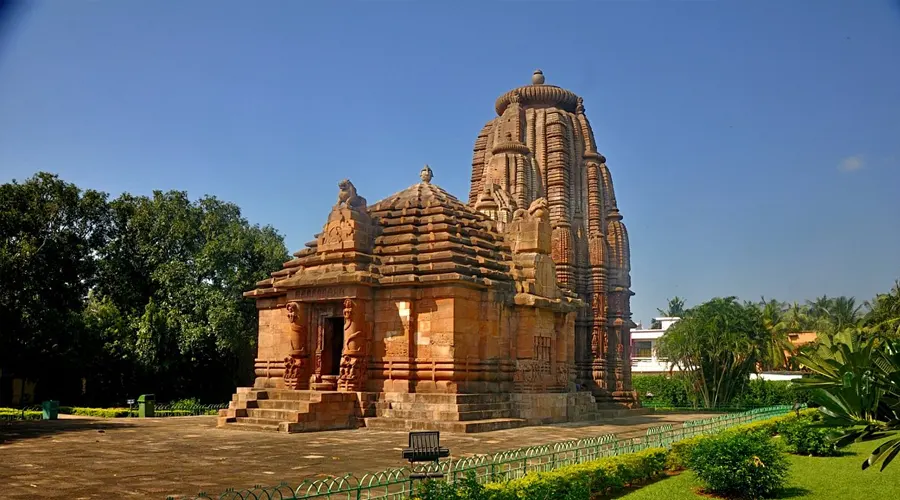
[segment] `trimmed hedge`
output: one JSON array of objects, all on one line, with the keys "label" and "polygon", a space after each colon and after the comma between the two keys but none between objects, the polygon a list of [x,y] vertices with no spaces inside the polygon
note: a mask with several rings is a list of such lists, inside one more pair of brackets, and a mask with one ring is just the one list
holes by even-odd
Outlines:
[{"label": "trimmed hedge", "polygon": [[429,480],[419,485],[414,496],[416,500],[463,500],[518,500],[522,499],[545,500],[587,500],[619,491],[626,487],[649,481],[665,472],[667,451],[663,448],[654,448],[635,453],[604,458],[580,464],[565,466],[553,471],[530,473],[523,477],[506,482],[479,485],[473,475],[457,484]]},{"label": "trimmed hedge", "polygon": [[34,420],[39,420],[43,418],[42,411],[36,410],[25,410],[13,408],[0,408],[0,421]]},{"label": "trimmed hedge", "polygon": [[620,490],[627,486],[645,482],[662,474],[665,470],[667,451],[663,448],[655,448],[631,454],[616,456],[564,467],[553,471],[527,475],[521,478],[504,483],[494,483],[487,485],[486,490],[491,493],[491,500],[536,499],[589,499],[596,495],[606,495]]},{"label": "trimmed hedge", "polygon": [[[77,407],[59,406],[59,413],[83,416],[87,416],[105,418],[117,418],[128,417],[132,411],[127,408],[97,408]],[[132,412],[136,415],[136,411]]]},{"label": "trimmed hedge", "polygon": [[[671,376],[661,375],[633,375],[633,387],[642,399],[642,403],[647,407],[680,408],[697,406],[697,402],[693,400],[683,377],[677,373]],[[748,380],[746,386],[738,393],[732,401],[726,403],[722,408],[752,408],[781,405],[790,405],[795,402],[804,403],[809,403],[808,392],[798,390],[788,381],[771,381],[758,379]],[[647,397],[648,393],[653,395],[651,399]]]},{"label": "trimmed hedge", "polygon": [[[693,406],[691,399],[688,396],[686,381],[680,375],[674,375],[670,377],[663,375],[642,375],[634,374],[632,377],[633,388],[637,392],[643,403],[647,406],[660,406],[677,408]],[[652,398],[647,398],[647,394],[653,394]]]}]

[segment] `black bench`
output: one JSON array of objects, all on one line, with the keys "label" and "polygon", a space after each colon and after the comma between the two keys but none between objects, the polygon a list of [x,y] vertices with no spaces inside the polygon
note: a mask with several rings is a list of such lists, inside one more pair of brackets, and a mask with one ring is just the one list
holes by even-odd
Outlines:
[{"label": "black bench", "polygon": [[[403,458],[409,461],[411,465],[425,462],[438,463],[440,458],[445,458],[449,456],[449,449],[440,446],[440,435],[439,431],[419,431],[409,433],[409,446],[402,451]],[[414,473],[410,475],[410,479],[442,478],[444,474],[440,472],[426,472]]]}]

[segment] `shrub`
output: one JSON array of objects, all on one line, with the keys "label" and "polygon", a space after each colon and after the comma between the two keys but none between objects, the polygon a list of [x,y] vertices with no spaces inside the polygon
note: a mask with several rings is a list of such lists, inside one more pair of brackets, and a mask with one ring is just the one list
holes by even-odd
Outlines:
[{"label": "shrub", "polygon": [[788,461],[781,449],[772,439],[758,432],[725,432],[699,441],[690,450],[687,463],[704,485],[709,492],[732,498],[747,498],[756,499],[764,497],[782,489],[788,473]]},{"label": "shrub", "polygon": [[589,499],[594,495],[602,495],[622,489],[626,486],[649,480],[662,473],[665,469],[667,451],[661,448],[654,448],[635,453],[604,458],[580,464],[563,467],[553,471],[531,474],[508,482],[488,484],[485,489],[491,500],[521,499],[525,498],[539,500],[574,499]]},{"label": "shrub", "polygon": [[[686,389],[685,380],[679,376],[674,376],[670,377],[663,375],[634,375],[632,380],[634,389],[643,400],[650,406],[677,407],[684,407],[693,406]],[[653,394],[652,398],[647,398],[648,393]]]},{"label": "shrub", "polygon": [[484,486],[478,484],[472,471],[467,475],[466,479],[452,484],[445,481],[426,481],[417,486],[414,498],[421,500],[513,500],[523,499],[544,500],[587,500],[596,495],[607,494],[635,484],[649,480],[664,472],[667,453],[665,449],[657,448],[630,454],[604,458],[584,463],[562,467],[553,471],[529,473],[520,478],[500,483],[491,483]]},{"label": "shrub", "polygon": [[834,440],[837,435],[841,434],[839,430],[817,426],[816,421],[809,417],[794,418],[781,424],[779,433],[785,441],[790,452],[801,455],[824,456],[836,456],[838,452]]},{"label": "shrub", "polygon": [[687,468],[691,450],[702,440],[708,438],[708,436],[697,436],[689,438],[673,443],[667,456],[666,463],[666,469],[675,471],[682,470]]},{"label": "shrub", "polygon": [[189,410],[202,405],[201,404],[198,398],[188,398],[175,401],[167,405],[167,406],[175,410]]},{"label": "shrub", "polygon": [[42,419],[42,411],[24,409],[8,408],[0,408],[0,421],[27,420],[38,420]]},{"label": "shrub", "polygon": [[779,405],[789,405],[795,402],[804,403],[808,403],[808,398],[807,391],[801,391],[789,381],[774,381],[758,379],[752,379],[746,386],[733,400],[733,406],[746,407],[761,407]]},{"label": "shrub", "polygon": [[95,408],[77,407],[59,406],[59,413],[105,418],[115,418],[128,417],[131,411],[127,408]]},{"label": "shrub", "polygon": [[474,471],[469,471],[466,475],[464,479],[452,484],[446,481],[429,479],[417,485],[413,498],[417,500],[488,500],[491,498],[483,485],[479,484],[476,478]]}]

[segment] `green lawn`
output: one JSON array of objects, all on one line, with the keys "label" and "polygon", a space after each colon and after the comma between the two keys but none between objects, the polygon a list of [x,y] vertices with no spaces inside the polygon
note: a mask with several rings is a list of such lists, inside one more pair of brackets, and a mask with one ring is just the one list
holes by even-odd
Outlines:
[{"label": "green lawn", "polygon": [[[855,444],[847,448],[845,456],[825,458],[791,456],[791,475],[787,484],[787,490],[776,498],[838,500],[854,500],[858,499],[875,500],[900,498],[900,458],[896,459],[881,473],[878,469],[863,471],[860,467],[862,461],[882,440]],[[622,497],[629,500],[695,500],[699,498],[707,498],[693,492],[700,486],[692,473],[686,472],[639,489]]]}]

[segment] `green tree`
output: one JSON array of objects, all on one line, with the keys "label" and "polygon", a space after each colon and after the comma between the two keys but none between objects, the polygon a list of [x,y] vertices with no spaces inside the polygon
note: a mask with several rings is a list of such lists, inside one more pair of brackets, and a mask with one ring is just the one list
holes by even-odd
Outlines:
[{"label": "green tree", "polygon": [[[678,296],[668,299],[667,307],[665,310],[657,308],[658,313],[664,317],[682,317],[685,312],[685,303],[684,299]],[[651,328],[657,329],[661,327],[661,323],[656,320],[651,321]]]},{"label": "green tree", "polygon": [[807,331],[813,328],[813,321],[810,317],[808,306],[795,302],[789,304],[783,314],[783,321],[788,332],[793,333]]},{"label": "green tree", "polygon": [[758,305],[762,322],[768,336],[763,342],[760,361],[764,370],[782,369],[788,365],[788,353],[794,350],[788,336],[789,328],[785,315],[786,305],[774,299],[767,300],[763,297]]},{"label": "green tree", "polygon": [[812,301],[808,301],[809,316],[817,332],[827,335],[833,335],[845,329],[857,327],[862,317],[862,307],[858,305],[853,297],[840,296],[830,298],[824,295]]},{"label": "green tree", "polygon": [[[251,370],[257,330],[256,306],[241,295],[288,258],[282,237],[270,227],[250,226],[236,205],[209,196],[192,203],[184,192],[154,192],[152,197],[122,196],[111,203],[113,224],[109,244],[101,250],[100,281],[86,308],[87,322],[97,328],[99,349],[115,368],[102,377],[110,382],[116,374],[127,373],[131,381],[120,384],[122,390],[134,390],[135,383],[171,397],[196,396],[203,398],[222,398],[237,384],[246,383]],[[122,360],[129,360],[130,371],[119,365]]]},{"label": "green tree", "polygon": [[761,354],[761,348],[769,338],[758,308],[745,306],[737,302],[736,297],[716,298],[686,311],[682,320],[672,326],[660,340],[660,355],[666,357],[686,374],[692,386],[693,392],[704,406],[710,408],[727,404],[747,383],[749,376]]},{"label": "green tree", "polygon": [[900,339],[900,280],[897,280],[891,290],[887,293],[879,294],[870,301],[865,302],[866,311],[863,321],[866,331],[870,334],[879,335],[895,339]]},{"label": "green tree", "polygon": [[51,381],[38,386],[41,396],[58,398],[79,394],[80,378],[85,372],[84,362],[90,357],[83,351],[86,337],[80,314],[83,301],[91,287],[96,284],[97,251],[106,244],[109,216],[106,194],[91,190],[83,191],[51,174],[41,172],[22,183],[14,181],[0,186],[0,335],[0,367],[6,375]]}]

